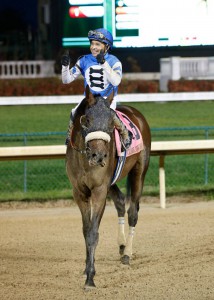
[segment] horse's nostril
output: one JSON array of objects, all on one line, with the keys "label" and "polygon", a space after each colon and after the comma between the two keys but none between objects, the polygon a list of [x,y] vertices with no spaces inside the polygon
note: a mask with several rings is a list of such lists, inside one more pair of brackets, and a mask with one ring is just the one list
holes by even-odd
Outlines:
[{"label": "horse's nostril", "polygon": [[105,154],[104,157],[105,159],[107,156],[107,154]]},{"label": "horse's nostril", "polygon": [[95,152],[93,155],[92,153],[92,157],[95,158],[96,156]]}]

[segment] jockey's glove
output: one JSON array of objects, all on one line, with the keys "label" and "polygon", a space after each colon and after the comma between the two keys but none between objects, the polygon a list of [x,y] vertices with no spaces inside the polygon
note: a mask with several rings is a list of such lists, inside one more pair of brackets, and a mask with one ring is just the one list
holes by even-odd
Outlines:
[{"label": "jockey's glove", "polygon": [[105,58],[104,57],[105,53],[102,51],[100,51],[100,52],[96,57],[98,63],[100,64],[104,64],[105,62]]},{"label": "jockey's glove", "polygon": [[70,60],[69,51],[66,51],[64,55],[62,56],[61,60],[61,64],[64,66],[69,66],[70,64]]}]

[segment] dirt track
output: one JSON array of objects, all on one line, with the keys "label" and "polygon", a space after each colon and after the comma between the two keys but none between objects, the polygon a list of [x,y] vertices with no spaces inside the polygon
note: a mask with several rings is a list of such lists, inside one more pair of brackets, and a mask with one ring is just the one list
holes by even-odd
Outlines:
[{"label": "dirt track", "polygon": [[164,299],[177,300],[181,299],[202,300],[214,299],[214,201],[211,202],[183,203],[178,204],[172,203],[164,210],[160,209],[158,204],[141,204],[138,224],[134,241],[134,253],[130,268],[122,265],[119,260],[118,247],[116,242],[117,234],[117,220],[115,208],[110,203],[106,208],[100,229],[100,238],[96,253],[96,273],[95,281],[97,288],[88,292],[83,291],[83,287],[85,279],[82,273],[84,269],[85,251],[80,213],[76,206],[66,207],[15,209],[0,209],[0,300],[57,299],[133,299],[145,299],[160,300]]}]

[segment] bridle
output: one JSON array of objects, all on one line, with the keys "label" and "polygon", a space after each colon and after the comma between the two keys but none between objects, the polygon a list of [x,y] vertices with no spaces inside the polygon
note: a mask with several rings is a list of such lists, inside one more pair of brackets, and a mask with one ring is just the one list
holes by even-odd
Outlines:
[{"label": "bridle", "polygon": [[97,131],[88,133],[85,138],[85,142],[86,148],[84,150],[82,149],[77,148],[72,141],[72,139],[73,129],[71,133],[70,143],[71,147],[76,151],[82,154],[86,154],[87,152],[91,150],[89,146],[88,147],[88,142],[94,139],[101,139],[107,142],[110,142],[111,138],[109,134],[101,131]]},{"label": "bridle", "polygon": [[82,150],[78,148],[70,141],[70,144],[73,149],[78,152],[82,154],[86,154],[87,152],[87,148],[89,148],[90,151],[90,149],[88,146],[85,150]]},{"label": "bridle", "polygon": [[87,148],[84,149],[84,150],[77,148],[73,142],[72,142],[73,128],[71,133],[70,140],[70,146],[76,151],[82,154],[86,154],[86,152]]},{"label": "bridle", "polygon": [[81,154],[88,154],[92,151],[90,147],[89,146],[89,142],[93,140],[102,140],[108,143],[110,142],[111,138],[110,134],[104,131],[94,129],[94,131],[90,132],[90,126],[89,128],[87,123],[86,116],[86,115],[82,115],[79,120],[80,124],[80,125],[84,131],[84,137],[85,147],[81,146],[81,148],[75,145],[74,138],[73,139],[74,129],[75,127],[72,128],[70,136],[70,147]]}]

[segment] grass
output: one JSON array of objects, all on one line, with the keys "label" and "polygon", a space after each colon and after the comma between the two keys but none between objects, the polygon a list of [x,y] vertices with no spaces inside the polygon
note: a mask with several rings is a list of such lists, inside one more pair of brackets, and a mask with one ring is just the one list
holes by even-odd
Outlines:
[{"label": "grass", "polygon": [[28,106],[5,106],[1,107],[0,112],[0,133],[19,133],[28,132],[26,133],[34,132],[65,131],[67,128],[69,117],[70,111],[72,106],[66,105],[30,105]]},{"label": "grass", "polygon": [[[36,160],[24,162],[23,161],[3,162],[0,163],[0,201],[11,200],[24,200],[28,201],[31,199],[43,200],[48,199],[70,198],[71,192],[71,187],[69,182],[65,173],[64,160]],[[73,105],[60,105],[40,105],[18,106],[2,106],[0,110],[0,134],[31,133],[66,132],[70,111]],[[178,127],[214,126],[213,115],[213,101],[191,101],[187,102],[141,103],[131,103],[127,104],[136,108],[142,112],[146,118],[151,128]],[[213,186],[214,180],[214,156],[210,154],[208,157],[208,183],[206,183],[206,175],[205,166],[206,156],[202,155],[182,156],[174,156],[166,158],[166,181],[167,193],[180,193],[195,192],[205,194],[210,199],[214,199],[214,190]],[[182,131],[152,131],[152,140],[201,139],[205,137],[204,130],[180,132]],[[146,179],[144,193],[150,195],[158,195],[158,157],[152,157],[150,167]],[[63,134],[56,136],[32,136],[27,138],[27,145],[59,144],[63,144],[65,137]],[[0,146],[12,146],[24,144],[23,137],[14,137],[0,138]],[[214,130],[209,130],[209,138],[214,138]],[[119,185],[125,192],[125,182],[124,180]]]},{"label": "grass", "polygon": [[131,105],[136,108],[140,110],[145,116],[151,128],[168,127],[178,127],[201,126],[214,126],[213,115],[213,105],[214,105],[213,101],[191,101],[185,102],[181,101],[181,102],[163,102],[139,104],[133,103]]},{"label": "grass", "polygon": [[[0,133],[37,132],[49,132],[66,131],[69,118],[70,111],[73,105],[62,105],[40,105],[18,106],[2,106],[0,110]],[[214,104],[213,101],[190,101],[186,102],[180,101],[182,102],[148,103],[126,103],[140,110],[146,118],[151,128],[168,127],[208,126],[214,126],[213,109]]]}]

